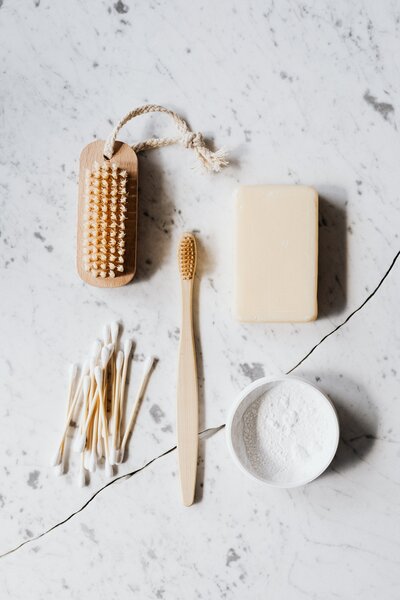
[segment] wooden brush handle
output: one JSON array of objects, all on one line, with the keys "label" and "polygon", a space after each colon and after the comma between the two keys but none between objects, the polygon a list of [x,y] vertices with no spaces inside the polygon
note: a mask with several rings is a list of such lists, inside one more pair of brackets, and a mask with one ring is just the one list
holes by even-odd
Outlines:
[{"label": "wooden brush handle", "polygon": [[192,308],[193,292],[193,280],[182,280],[182,321],[179,356],[177,395],[177,441],[181,486],[183,503],[186,507],[193,504],[195,491],[198,451],[198,390],[195,345],[194,341]]}]

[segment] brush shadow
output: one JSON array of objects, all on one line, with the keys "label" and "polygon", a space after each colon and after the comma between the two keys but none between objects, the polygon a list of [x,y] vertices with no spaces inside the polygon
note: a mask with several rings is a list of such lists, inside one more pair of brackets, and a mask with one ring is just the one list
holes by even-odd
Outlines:
[{"label": "brush shadow", "polygon": [[[345,398],[338,396],[336,393],[331,395],[332,400],[334,403],[338,414],[340,426],[340,439],[338,449],[330,468],[342,472],[354,467],[360,460],[363,461],[372,450],[376,439],[377,423],[376,412],[370,409],[368,413],[362,408],[361,404],[356,408],[353,403],[346,402]],[[366,406],[371,406],[365,390],[360,391],[360,398]]]},{"label": "brush shadow", "polygon": [[[193,292],[193,322],[196,350],[197,377],[198,385],[199,415],[198,413],[199,425],[199,431],[203,431],[206,418],[205,408],[204,387],[204,372],[203,357],[200,333],[200,300],[201,274],[201,262],[203,259],[203,249],[201,241],[196,236],[196,243],[198,255],[198,265]],[[198,455],[198,460],[195,495],[195,503],[200,502],[203,496],[204,475],[205,465],[205,452],[204,441],[199,438]]]},{"label": "brush shadow", "polygon": [[163,168],[157,152],[151,152],[139,155],[138,177],[139,181],[138,206],[137,266],[133,283],[150,279],[156,271],[160,269],[166,258],[171,242],[171,233],[174,226],[177,210],[164,185]]},{"label": "brush shadow", "polygon": [[319,198],[319,248],[318,271],[318,294],[319,316],[323,317],[341,314],[346,309],[347,293],[347,230],[346,199],[344,191],[340,189],[331,188],[325,191],[321,190]]}]

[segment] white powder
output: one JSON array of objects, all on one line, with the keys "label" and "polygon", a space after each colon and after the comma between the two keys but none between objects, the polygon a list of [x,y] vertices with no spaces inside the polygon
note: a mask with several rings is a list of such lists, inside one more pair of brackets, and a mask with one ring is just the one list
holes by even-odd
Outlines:
[{"label": "white powder", "polygon": [[245,409],[235,427],[236,439],[235,446],[240,460],[248,469],[261,478],[279,484],[304,482],[318,475],[331,459],[337,443],[337,429],[335,425],[336,418],[333,409],[316,389],[298,380],[286,380],[271,383],[265,391],[251,402]]}]

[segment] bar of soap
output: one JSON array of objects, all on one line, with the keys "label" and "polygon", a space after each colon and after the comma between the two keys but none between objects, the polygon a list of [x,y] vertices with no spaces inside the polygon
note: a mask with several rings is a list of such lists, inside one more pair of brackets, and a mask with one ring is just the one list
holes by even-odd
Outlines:
[{"label": "bar of soap", "polygon": [[236,257],[235,312],[238,319],[245,322],[305,322],[315,320],[317,316],[318,227],[318,194],[313,188],[299,185],[257,185],[255,186],[241,186],[238,191],[236,202]]}]

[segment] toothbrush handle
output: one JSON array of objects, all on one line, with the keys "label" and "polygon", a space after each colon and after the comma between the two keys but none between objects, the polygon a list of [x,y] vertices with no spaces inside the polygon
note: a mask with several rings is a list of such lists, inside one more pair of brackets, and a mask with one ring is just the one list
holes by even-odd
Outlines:
[{"label": "toothbrush handle", "polygon": [[193,280],[182,280],[182,321],[179,356],[177,395],[177,443],[181,486],[183,505],[188,506],[193,505],[195,491],[198,451],[198,390],[195,347],[193,328],[193,313],[192,309],[193,299]]}]

